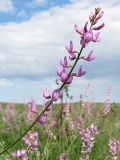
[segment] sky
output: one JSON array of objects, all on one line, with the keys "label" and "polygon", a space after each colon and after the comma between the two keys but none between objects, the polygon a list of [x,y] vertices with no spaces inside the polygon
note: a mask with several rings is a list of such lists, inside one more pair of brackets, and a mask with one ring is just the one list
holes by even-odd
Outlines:
[{"label": "sky", "polygon": [[105,13],[101,21],[101,22],[105,22],[105,27],[101,31],[101,41],[98,43],[90,44],[84,50],[83,54],[87,54],[90,50],[94,50],[96,58],[93,62],[85,62],[81,61],[80,63],[86,71],[86,75],[81,78],[75,78],[70,88],[70,94],[74,96],[74,101],[79,101],[80,94],[84,93],[87,84],[91,84],[94,95],[94,100],[96,101],[105,102],[107,87],[112,86],[112,102],[120,102],[120,55],[120,1],[118,0],[47,0],[0,0],[0,101],[5,102],[27,102],[32,96],[36,99],[38,103],[42,103],[44,100],[42,95],[44,88],[49,88],[51,91],[56,88],[55,80],[57,79],[56,69],[59,64],[59,61],[67,54],[65,46],[71,40],[72,40],[76,49],[80,50],[79,36],[74,30],[74,24],[77,24],[82,27],[88,19],[89,13],[95,9],[93,8],[100,6]]}]

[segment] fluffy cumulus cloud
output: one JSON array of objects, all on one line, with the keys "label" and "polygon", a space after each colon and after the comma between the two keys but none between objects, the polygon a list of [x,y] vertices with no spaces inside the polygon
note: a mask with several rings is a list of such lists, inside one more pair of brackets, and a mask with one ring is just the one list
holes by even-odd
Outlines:
[{"label": "fluffy cumulus cloud", "polygon": [[14,6],[13,5],[12,0],[0,0],[0,12],[6,12],[13,11],[14,10]]},{"label": "fluffy cumulus cloud", "polygon": [[[97,100],[103,100],[103,98],[99,99],[100,95],[105,91],[108,85],[112,85],[115,96],[118,91],[120,92],[120,88],[115,85],[119,85],[120,77],[118,73],[120,66],[119,55],[120,47],[118,43],[120,40],[119,32],[120,34],[120,22],[119,18],[120,12],[119,6],[112,2],[116,1],[109,1],[111,2],[103,1],[80,1],[76,0],[62,7],[55,6],[45,11],[35,13],[29,20],[20,23],[12,22],[4,25],[0,24],[0,79],[6,79],[5,84],[10,83],[10,81],[12,85],[7,87],[14,92],[8,99],[16,95],[16,100],[17,98],[16,91],[20,100],[24,93],[24,97],[28,97],[32,94],[37,97],[42,95],[42,89],[47,86],[50,88],[55,88],[56,68],[60,60],[66,53],[64,45],[68,43],[70,39],[73,40],[75,47],[79,50],[80,47],[79,42],[79,36],[75,32],[73,27],[75,23],[82,26],[88,17],[89,13],[97,6],[101,6],[105,13],[103,20],[106,24],[106,25],[101,34],[101,41],[99,44],[89,45],[87,49],[85,49],[84,54],[87,54],[93,48],[96,56],[96,61],[88,63],[83,63],[83,65],[87,71],[84,81],[80,79],[75,81],[71,88],[72,94],[76,94],[75,97],[79,98],[80,91],[82,87],[90,83],[96,87],[98,94]],[[37,4],[43,3],[43,0],[36,0]],[[119,101],[119,98],[114,97],[114,100]],[[3,90],[7,90],[5,86]]]}]

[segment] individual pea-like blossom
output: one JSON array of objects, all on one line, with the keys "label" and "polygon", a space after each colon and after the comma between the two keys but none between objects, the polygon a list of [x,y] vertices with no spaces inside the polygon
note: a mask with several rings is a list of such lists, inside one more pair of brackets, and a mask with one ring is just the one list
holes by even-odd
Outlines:
[{"label": "individual pea-like blossom", "polygon": [[96,125],[95,124],[91,124],[90,128],[82,129],[80,133],[81,138],[82,142],[82,149],[81,151],[84,155],[84,153],[87,154],[91,153],[92,150],[94,146],[95,140],[94,142],[95,136],[97,133],[98,135],[98,130]]},{"label": "individual pea-like blossom", "polygon": [[105,116],[110,112],[111,106],[111,99],[112,93],[112,89],[109,85],[106,95],[106,100],[105,100],[103,113]]},{"label": "individual pea-like blossom", "polygon": [[118,160],[118,153],[120,153],[120,140],[112,138],[110,139],[109,140],[109,151],[111,155],[111,159],[114,160]]},{"label": "individual pea-like blossom", "polygon": [[43,97],[47,99],[50,99],[51,97],[51,96],[49,91],[46,87],[43,92]]},{"label": "individual pea-like blossom", "polygon": [[53,91],[52,95],[52,99],[54,102],[58,100],[59,99],[61,95],[61,91],[58,89],[57,89]]},{"label": "individual pea-like blossom", "polygon": [[75,76],[80,77],[86,74],[86,71],[84,71],[82,66],[81,65],[78,69],[78,72],[73,74]]},{"label": "individual pea-like blossom", "polygon": [[42,124],[46,123],[47,119],[47,114],[43,113],[45,114],[42,114],[39,118],[39,123]]},{"label": "individual pea-like blossom", "polygon": [[68,64],[68,60],[66,56],[65,55],[63,62],[61,59],[60,64],[64,67],[62,68],[67,68],[72,67]]},{"label": "individual pea-like blossom", "polygon": [[31,132],[33,131],[29,131],[26,136],[23,137],[23,140],[26,146],[30,148],[29,149],[33,150],[31,151],[36,151],[38,148],[38,132],[37,131]]},{"label": "individual pea-like blossom", "polygon": [[37,113],[37,107],[36,102],[34,98],[32,98],[29,103],[28,106],[29,104],[29,108],[31,112],[36,113]]},{"label": "individual pea-like blossom", "polygon": [[22,160],[29,160],[29,158],[28,158],[25,150],[23,148],[22,150],[18,150],[13,152],[12,155],[13,157],[20,158]]},{"label": "individual pea-like blossom", "polygon": [[93,28],[93,30],[98,30],[102,29],[105,25],[105,23],[103,23]]},{"label": "individual pea-like blossom", "polygon": [[67,45],[66,48],[69,54],[69,59],[72,60],[76,59],[76,55],[77,51],[73,49],[73,42],[71,40],[68,47]]},{"label": "individual pea-like blossom", "polygon": [[57,75],[60,76],[61,76],[62,72],[65,70],[62,65],[61,65],[57,67]]},{"label": "individual pea-like blossom", "polygon": [[65,82],[68,78],[68,74],[66,70],[64,69],[61,74],[60,77],[61,82]]},{"label": "individual pea-like blossom", "polygon": [[90,51],[88,55],[82,57],[82,59],[87,61],[91,61],[95,59],[95,57],[93,53],[93,49],[92,51]]}]

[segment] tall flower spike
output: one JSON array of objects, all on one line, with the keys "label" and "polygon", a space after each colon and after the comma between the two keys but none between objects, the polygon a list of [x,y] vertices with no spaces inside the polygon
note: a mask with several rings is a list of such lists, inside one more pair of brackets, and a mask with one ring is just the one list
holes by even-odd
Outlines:
[{"label": "tall flower spike", "polygon": [[87,61],[91,61],[95,59],[95,56],[93,54],[93,50],[91,51],[90,52],[87,56],[84,56],[81,58]]},{"label": "tall flower spike", "polygon": [[43,97],[47,99],[50,99],[51,97],[51,96],[49,91],[46,87],[43,92]]},{"label": "tall flower spike", "polygon": [[66,56],[65,56],[63,61],[60,61],[60,64],[65,68],[69,68],[70,66],[69,64],[68,66],[68,61]]}]

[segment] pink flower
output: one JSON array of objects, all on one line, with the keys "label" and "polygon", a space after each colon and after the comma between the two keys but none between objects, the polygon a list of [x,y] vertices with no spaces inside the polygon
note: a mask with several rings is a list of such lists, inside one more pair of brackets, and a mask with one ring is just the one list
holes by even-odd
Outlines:
[{"label": "pink flower", "polygon": [[93,54],[93,50],[91,51],[90,52],[87,56],[84,56],[81,58],[87,61],[91,61],[95,59],[95,56]]},{"label": "pink flower", "polygon": [[57,69],[57,75],[60,76],[61,76],[62,73],[64,69],[63,66],[58,66]]},{"label": "pink flower", "polygon": [[26,151],[22,149],[23,150],[18,150],[12,153],[12,154],[14,157],[21,158],[26,156]]},{"label": "pink flower", "polygon": [[51,97],[51,96],[49,91],[46,87],[43,92],[43,97],[47,99],[50,99]]},{"label": "pink flower", "polygon": [[78,71],[77,75],[75,72],[73,75],[79,77],[84,76],[82,75],[86,74],[86,70],[85,72],[82,67],[81,65],[78,70]]},{"label": "pink flower", "polygon": [[57,89],[53,91],[52,95],[52,99],[54,102],[58,100],[60,97],[61,93],[59,89]]},{"label": "pink flower", "polygon": [[69,64],[68,66],[68,61],[66,56],[65,56],[63,61],[60,61],[60,63],[63,67],[64,68],[69,68],[70,66]]},{"label": "pink flower", "polygon": [[78,33],[83,36],[84,32],[84,30],[83,29],[79,27],[75,24],[74,27],[77,33]]},{"label": "pink flower", "polygon": [[90,29],[90,31],[87,31],[84,35],[84,40],[86,43],[90,43],[88,42],[92,41],[93,37],[93,33]]},{"label": "pink flower", "polygon": [[39,123],[43,124],[46,123],[47,115],[48,114],[42,114],[39,119]]},{"label": "pink flower", "polygon": [[99,30],[102,29],[105,25],[105,23],[103,23],[98,26],[91,29],[95,30]]},{"label": "pink flower", "polygon": [[80,77],[82,76],[87,72],[83,70],[82,66],[80,66],[78,70],[78,74],[76,74]]},{"label": "pink flower", "polygon": [[92,41],[95,42],[101,41],[100,40],[99,38],[100,32],[96,32],[98,33],[94,34],[93,39]]},{"label": "pink flower", "polygon": [[66,71],[67,70],[63,70],[62,74],[61,72],[60,80],[63,82],[65,82],[68,77],[68,75]]},{"label": "pink flower", "polygon": [[75,53],[78,52],[73,49],[73,43],[74,42],[70,41],[69,46],[66,46],[67,51],[70,53]]},{"label": "pink flower", "polygon": [[73,47],[73,42],[71,40],[69,46],[66,46],[66,48],[69,54],[69,58],[70,60],[74,60],[76,58],[76,54],[74,54],[78,52],[74,50]]},{"label": "pink flower", "polygon": [[33,97],[29,103],[29,108],[31,112],[37,113],[37,108],[36,103]]}]

